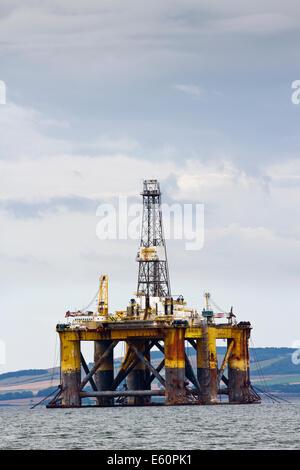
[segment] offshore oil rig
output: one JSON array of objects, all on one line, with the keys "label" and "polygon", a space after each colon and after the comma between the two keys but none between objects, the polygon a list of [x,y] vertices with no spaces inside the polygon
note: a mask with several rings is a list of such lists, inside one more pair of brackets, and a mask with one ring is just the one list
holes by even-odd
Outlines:
[{"label": "offshore oil rig", "polygon": [[[108,275],[101,275],[98,304],[95,312],[88,311],[66,312],[66,322],[57,325],[56,329],[59,334],[61,349],[61,382],[58,392],[46,407],[80,407],[84,398],[93,396],[96,406],[152,405],[156,404],[175,405],[197,404],[202,405],[259,403],[260,398],[251,386],[249,371],[249,341],[251,326],[249,322],[237,322],[233,312],[214,313],[210,303],[210,293],[205,294],[206,304],[201,313],[187,305],[182,295],[172,298],[165,241],[163,233],[160,186],[157,180],[144,180],[143,185],[143,213],[140,245],[137,256],[139,267],[137,291],[125,310],[109,313],[108,300]],[[81,341],[94,341],[94,363],[90,370],[81,352]],[[119,342],[126,342],[126,351],[119,370],[114,373],[114,349]],[[216,339],[227,340],[227,350],[219,366],[217,357]],[[151,351],[154,347],[162,353],[162,360],[155,368],[151,361]],[[195,348],[197,368],[193,367],[186,349],[186,344]],[[216,318],[223,318],[223,323],[217,323]],[[227,401],[219,399],[227,394]]]}]

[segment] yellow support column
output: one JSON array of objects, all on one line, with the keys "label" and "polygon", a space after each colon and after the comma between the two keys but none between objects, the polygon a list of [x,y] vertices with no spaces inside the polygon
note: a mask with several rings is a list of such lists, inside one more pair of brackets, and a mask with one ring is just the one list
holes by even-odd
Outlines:
[{"label": "yellow support column", "polygon": [[204,404],[213,404],[217,403],[218,390],[217,389],[217,360],[215,327],[206,325],[203,328],[203,334],[201,338],[197,339],[197,375],[201,390],[201,398]]},{"label": "yellow support column", "polygon": [[165,383],[166,381],[165,389],[166,399],[165,403],[168,405],[184,404],[186,401],[185,376],[185,350],[184,346],[185,330],[182,328],[171,328],[166,330],[165,345]]},{"label": "yellow support column", "polygon": [[81,399],[79,395],[79,387],[81,379],[81,370],[80,347],[80,340],[68,340],[67,333],[60,333],[61,351],[61,369],[62,391],[62,405],[67,407],[80,406],[81,404]]},{"label": "yellow support column", "polygon": [[248,390],[250,382],[249,373],[249,346],[250,328],[248,327],[242,329],[236,329],[234,332],[234,339],[228,341],[233,341],[234,343],[231,355],[229,359],[228,368],[228,380],[229,402],[243,402],[245,403],[249,401],[249,392]]}]

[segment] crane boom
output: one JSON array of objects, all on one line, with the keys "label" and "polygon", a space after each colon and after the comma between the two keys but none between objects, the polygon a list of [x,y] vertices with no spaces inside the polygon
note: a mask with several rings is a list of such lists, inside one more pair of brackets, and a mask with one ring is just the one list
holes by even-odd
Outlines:
[{"label": "crane boom", "polygon": [[108,314],[108,276],[106,275],[101,275],[100,278],[99,296],[98,307],[98,313],[103,316],[107,316]]}]

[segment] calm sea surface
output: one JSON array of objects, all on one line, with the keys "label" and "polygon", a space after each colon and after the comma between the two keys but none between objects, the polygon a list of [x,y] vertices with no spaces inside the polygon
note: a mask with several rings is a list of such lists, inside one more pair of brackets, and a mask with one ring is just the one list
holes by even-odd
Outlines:
[{"label": "calm sea surface", "polygon": [[184,450],[199,449],[300,449],[300,401],[292,404],[280,404],[264,403],[260,405],[218,406],[203,406],[134,408],[91,408],[66,410],[60,409],[47,409],[40,407],[33,410],[21,408],[7,407],[0,408],[0,418],[1,432],[0,449],[110,449],[114,450],[129,449],[152,449],[161,450],[180,449]]}]

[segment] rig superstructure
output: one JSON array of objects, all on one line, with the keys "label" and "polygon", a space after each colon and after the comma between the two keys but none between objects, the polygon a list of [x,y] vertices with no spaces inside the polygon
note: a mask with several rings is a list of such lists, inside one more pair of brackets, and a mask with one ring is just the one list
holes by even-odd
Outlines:
[{"label": "rig superstructure", "polygon": [[[164,405],[194,404],[205,405],[231,403],[258,403],[260,398],[251,386],[249,371],[249,341],[251,326],[249,322],[237,322],[233,312],[214,313],[210,303],[210,293],[205,293],[206,305],[200,314],[196,309],[188,307],[182,295],[172,298],[165,240],[163,233],[160,186],[157,180],[145,180],[143,184],[143,214],[140,246],[136,258],[139,264],[137,291],[125,310],[109,313],[108,294],[108,275],[101,275],[100,281],[98,305],[95,312],[67,312],[65,321],[57,325],[61,347],[61,379],[60,390],[47,407],[81,407],[83,398],[95,397],[95,406],[134,405],[158,404],[151,397],[165,397]],[[81,341],[94,341],[94,365],[89,368],[80,350]],[[114,349],[119,342],[126,342],[126,351],[119,370],[114,373]],[[220,366],[217,360],[216,339],[227,340],[227,349]],[[155,346],[162,354],[162,360],[155,368],[151,362],[151,351]],[[186,343],[195,348],[197,366],[195,371],[187,352]],[[218,396],[228,395],[228,402],[218,401]],[[216,318],[224,318],[225,322],[217,323]],[[227,378],[224,374],[226,367],[228,371]],[[85,376],[81,377],[83,369]]]}]

